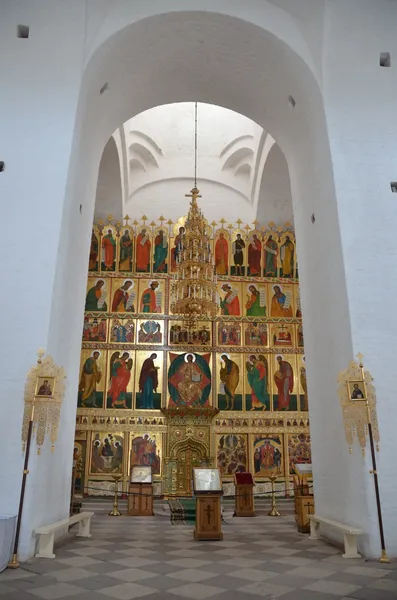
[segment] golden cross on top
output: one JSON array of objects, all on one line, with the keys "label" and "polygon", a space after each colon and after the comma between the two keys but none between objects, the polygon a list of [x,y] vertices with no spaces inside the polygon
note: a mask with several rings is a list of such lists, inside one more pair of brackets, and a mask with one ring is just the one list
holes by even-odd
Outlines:
[{"label": "golden cross on top", "polygon": [[364,356],[360,353],[358,353],[357,356],[357,358],[359,362],[359,366],[362,367],[363,365],[363,360]]},{"label": "golden cross on top", "polygon": [[193,187],[190,194],[186,194],[185,197],[190,197],[194,202],[197,198],[201,198],[201,196],[198,189],[199,188]]},{"label": "golden cross on top", "polygon": [[122,219],[125,221],[125,225],[128,226],[128,221],[130,220],[130,216],[129,218],[128,214]]}]

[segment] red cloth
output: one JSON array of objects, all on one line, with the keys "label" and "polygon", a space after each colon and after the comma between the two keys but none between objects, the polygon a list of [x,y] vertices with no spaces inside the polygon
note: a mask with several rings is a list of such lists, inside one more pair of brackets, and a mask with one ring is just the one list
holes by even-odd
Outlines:
[{"label": "red cloth", "polygon": [[115,256],[115,244],[110,240],[108,236],[104,237],[102,241],[102,245],[104,249],[104,261],[105,267],[109,269],[113,267],[114,260]]},{"label": "red cloth", "polygon": [[141,271],[145,271],[149,270],[150,262],[150,250],[151,244],[149,238],[146,241],[142,246],[141,242],[144,237],[146,237],[141,234],[139,234],[137,238],[136,247],[136,264],[137,270]]},{"label": "red cloth", "polygon": [[112,406],[116,403],[122,393],[127,394],[127,388],[131,375],[131,371],[127,367],[126,362],[122,362],[117,369],[116,376],[113,375],[111,379],[111,384],[107,395],[112,399]]},{"label": "red cloth", "polygon": [[261,251],[262,249],[260,240],[257,239],[249,244],[248,251],[248,263],[250,270],[250,274],[253,275],[260,274],[261,264]]},{"label": "red cloth", "polygon": [[253,478],[251,473],[235,473],[235,483],[238,484],[254,484]]},{"label": "red cloth", "polygon": [[228,244],[226,239],[220,237],[217,241],[215,247],[215,260],[216,272],[219,274],[228,274]]}]

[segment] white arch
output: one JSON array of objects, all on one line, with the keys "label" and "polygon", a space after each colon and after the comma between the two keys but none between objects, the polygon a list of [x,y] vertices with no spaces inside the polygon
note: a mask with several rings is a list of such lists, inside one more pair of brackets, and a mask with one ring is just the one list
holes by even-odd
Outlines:
[{"label": "white arch", "polygon": [[255,169],[255,175],[253,180],[253,184],[252,201],[254,209],[256,213],[258,209],[258,201],[263,172],[265,165],[267,159],[271,149],[275,143],[275,141],[269,133],[263,131],[262,138],[260,141],[257,156],[257,165]]},{"label": "white arch", "polygon": [[[233,5],[221,1],[193,0],[188,4],[193,10],[148,16],[148,8],[129,4],[120,5],[94,37],[91,32],[89,58],[81,87],[59,256],[60,268],[57,272],[50,329],[51,345],[59,349],[60,363],[70,367],[72,390],[68,401],[73,402],[78,369],[78,357],[72,362],[72,350],[80,349],[81,321],[77,314],[68,314],[69,336],[65,343],[64,326],[59,315],[71,313],[67,310],[70,295],[83,307],[87,270],[83,260],[77,273],[69,226],[76,197],[83,194],[87,208],[92,202],[101,148],[119,123],[152,106],[179,101],[200,101],[219,105],[244,114],[266,129],[282,148],[288,162],[293,196],[302,288],[302,307],[305,320],[305,340],[311,412],[314,466],[317,477],[316,502],[328,516],[337,518],[342,508],[347,519],[373,533],[374,527],[366,509],[366,481],[362,467],[357,463],[357,485],[351,485],[352,464],[341,460],[335,473],[335,454],[343,444],[339,413],[335,410],[335,382],[337,374],[352,357],[352,343],[331,158],[322,96],[308,47],[292,16],[264,1],[254,0]],[[86,238],[85,251],[88,258],[92,212],[88,208],[76,233]],[[318,217],[314,228],[309,222],[314,203]],[[167,5],[170,11],[180,9],[179,3],[174,0]],[[109,84],[107,92],[99,98],[99,91],[105,81]],[[287,102],[290,94],[296,99],[296,106],[292,110]],[[162,10],[159,2],[152,2],[151,11]],[[338,296],[334,292],[332,279],[338,279]],[[72,444],[74,422],[71,418],[70,431]],[[66,284],[69,294],[60,293]],[[335,345],[335,330],[340,334]],[[332,480],[323,474],[333,473]]]}]

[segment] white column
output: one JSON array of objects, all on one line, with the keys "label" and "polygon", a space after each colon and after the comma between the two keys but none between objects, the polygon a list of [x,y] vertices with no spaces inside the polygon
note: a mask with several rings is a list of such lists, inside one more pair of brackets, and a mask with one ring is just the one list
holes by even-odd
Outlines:
[{"label": "white column", "polygon": [[[0,24],[0,43],[1,53],[0,76],[3,100],[0,114],[1,148],[0,160],[5,161],[5,171],[0,174],[0,196],[2,200],[2,232],[3,266],[1,309],[3,318],[2,323],[0,354],[1,376],[0,437],[2,441],[2,467],[0,471],[0,514],[17,514],[23,463],[21,439],[24,388],[26,373],[36,360],[36,349],[44,346],[57,358],[57,349],[48,341],[64,206],[65,192],[75,120],[84,48],[84,5],[77,0],[65,3],[60,0],[49,2],[38,0],[31,3],[8,0],[2,4]],[[25,501],[20,557],[25,558],[32,554],[32,530],[38,526],[67,515],[71,473],[74,418],[76,402],[70,398],[62,409],[62,422],[59,443],[53,455],[47,442],[40,457],[33,442]],[[21,39],[16,36],[19,24],[30,26],[29,39]],[[83,218],[75,206],[75,222]],[[68,359],[64,356],[63,365],[68,373]],[[86,266],[82,258],[81,267],[85,272]],[[93,216],[88,214],[84,217],[89,220]]]},{"label": "white column", "polygon": [[[397,554],[397,534],[395,504],[397,485],[395,462],[395,426],[397,419],[395,346],[397,335],[396,297],[397,289],[397,195],[391,192],[390,182],[397,179],[396,111],[397,83],[396,75],[397,44],[392,25],[397,22],[397,5],[387,2],[350,2],[348,10],[345,1],[329,3],[325,25],[323,76],[326,113],[334,172],[347,291],[353,356],[361,351],[366,366],[373,375],[378,399],[378,411],[382,450],[377,457],[386,542],[390,555]],[[356,444],[353,455],[349,455],[347,446],[337,431],[325,431],[333,422],[328,419],[331,408],[326,406],[322,414],[324,424],[320,431],[313,425],[315,463],[319,480],[315,509],[320,506],[336,519],[344,517],[350,525],[363,528],[367,535],[359,544],[366,555],[380,556],[380,546],[373,480],[369,472],[371,467],[369,448],[365,460]],[[391,68],[379,67],[380,52],[391,52]],[[344,472],[343,490],[333,485],[333,473]],[[339,284],[334,282],[334,298],[339,294]],[[335,395],[334,410],[338,410],[338,399]],[[343,456],[336,446],[343,443]],[[328,247],[327,252],[332,253],[334,248]]]}]

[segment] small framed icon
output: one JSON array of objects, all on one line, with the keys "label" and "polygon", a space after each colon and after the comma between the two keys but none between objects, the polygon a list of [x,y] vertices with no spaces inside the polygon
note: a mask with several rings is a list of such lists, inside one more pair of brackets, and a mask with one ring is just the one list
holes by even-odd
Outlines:
[{"label": "small framed icon", "polygon": [[199,467],[193,469],[193,480],[194,492],[195,494],[212,493],[222,493],[222,485],[219,468],[209,468]]},{"label": "small framed icon", "polygon": [[350,400],[354,401],[361,400],[361,401],[366,400],[365,388],[364,385],[363,381],[350,381],[347,383],[348,389],[348,395]]},{"label": "small framed icon", "polygon": [[53,397],[54,391],[55,381],[55,377],[41,376],[37,378],[36,387],[36,391],[35,395],[39,397]]},{"label": "small framed icon", "polygon": [[132,466],[131,471],[131,483],[145,483],[152,484],[152,471],[151,466]]}]

